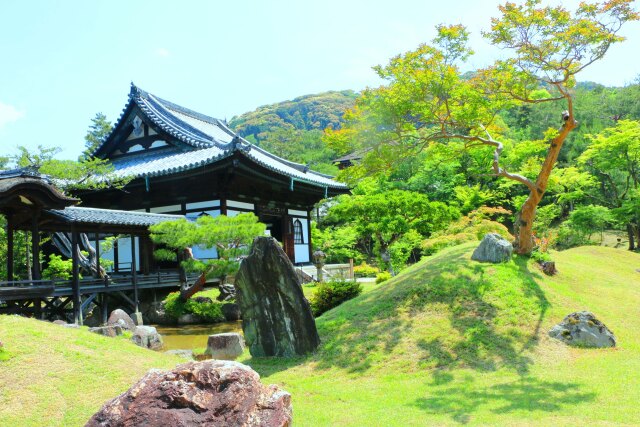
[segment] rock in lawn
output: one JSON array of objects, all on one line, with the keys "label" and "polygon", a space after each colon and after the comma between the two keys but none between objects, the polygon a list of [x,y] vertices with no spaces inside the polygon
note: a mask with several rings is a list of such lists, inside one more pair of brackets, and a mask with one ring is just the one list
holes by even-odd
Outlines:
[{"label": "rock in lawn", "polygon": [[484,237],[479,246],[473,252],[471,259],[476,261],[496,263],[507,262],[510,260],[513,252],[513,245],[499,234],[497,233],[487,233]]},{"label": "rock in lawn", "polygon": [[615,347],[616,341],[614,334],[601,322],[591,313],[586,311],[572,313],[565,317],[561,323],[555,326],[549,331],[549,335],[564,342],[569,345],[580,347]]},{"label": "rock in lawn", "polygon": [[147,326],[137,326],[132,336],[132,340],[136,345],[154,350],[158,350],[162,348],[163,342],[161,335],[157,331],[155,327]]},{"label": "rock in lawn", "polygon": [[278,242],[270,237],[257,237],[254,241],[249,256],[243,260],[236,276],[236,300],[242,313],[244,337],[252,355],[256,357],[272,356],[287,357],[306,354],[315,350],[320,342],[315,323],[310,306],[303,294],[300,280],[287,256]]},{"label": "rock in lawn", "polygon": [[215,360],[208,360],[200,362],[189,362],[178,366],[170,372],[152,370],[126,392],[105,404],[85,425],[90,427],[107,426],[145,426],[149,427],[170,426],[176,427],[199,426],[260,426],[279,427],[290,426],[292,422],[291,395],[274,385],[267,386],[261,385],[259,375],[249,367],[236,362]]},{"label": "rock in lawn", "polygon": [[107,325],[118,325],[124,329],[134,332],[136,328],[136,325],[132,318],[123,310],[119,309],[115,309],[117,310],[112,311],[107,321]]},{"label": "rock in lawn", "polygon": [[210,355],[213,359],[234,360],[242,354],[244,350],[244,341],[242,336],[237,333],[223,333],[219,334],[209,335],[208,340],[206,354]]},{"label": "rock in lawn", "polygon": [[111,337],[115,337],[123,334],[123,328],[118,324],[111,325],[100,327],[95,327],[89,328],[89,331],[95,333],[106,336]]}]

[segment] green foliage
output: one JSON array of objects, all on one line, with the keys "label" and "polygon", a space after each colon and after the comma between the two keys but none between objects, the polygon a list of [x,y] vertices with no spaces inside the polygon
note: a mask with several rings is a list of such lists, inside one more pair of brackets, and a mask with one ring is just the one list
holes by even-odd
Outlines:
[{"label": "green foliage", "polygon": [[311,299],[311,307],[315,316],[319,316],[325,312],[339,305],[344,302],[357,296],[362,292],[362,285],[354,281],[340,280],[331,281],[320,283],[317,288]]},{"label": "green foliage", "polygon": [[237,131],[241,136],[246,137],[252,136],[259,143],[268,138],[268,134],[279,129],[293,129],[309,131],[316,130],[323,130],[328,127],[339,128],[345,110],[353,106],[356,96],[353,91],[346,91],[336,92],[332,91],[319,94],[301,96],[291,101],[287,101],[260,107],[256,110],[231,119],[229,123],[230,127]]},{"label": "green foliage", "polygon": [[154,254],[161,259],[173,260],[187,248],[197,246],[217,249],[218,259],[203,260],[189,259],[182,261],[182,266],[189,271],[205,272],[208,277],[220,277],[235,273],[239,267],[240,257],[247,254],[255,237],[263,235],[266,228],[264,224],[258,222],[258,218],[252,213],[243,213],[233,217],[222,215],[216,217],[206,216],[200,216],[194,223],[184,219],[156,224],[150,227],[151,238],[156,244],[164,246]]},{"label": "green foliage", "polygon": [[382,272],[376,275],[376,284],[380,284],[392,278],[391,273],[387,272]]},{"label": "green foliage", "polygon": [[354,266],[354,273],[355,277],[375,277],[380,271],[379,267],[372,266],[363,261],[360,265]]},{"label": "green foliage", "polygon": [[445,229],[434,234],[422,243],[422,247],[424,255],[432,255],[441,250],[447,247],[456,246],[463,243],[471,241],[480,241],[488,233],[497,233],[507,239],[512,241],[513,237],[502,223],[491,218],[498,218],[511,214],[511,212],[502,208],[495,208],[483,207],[469,213],[451,224]]},{"label": "green foliage", "polygon": [[79,161],[85,161],[91,158],[92,155],[95,151],[102,143],[105,138],[111,133],[113,126],[111,123],[103,113],[99,112],[95,117],[91,119],[91,124],[85,136],[85,149],[80,157]]},{"label": "green foliage", "polygon": [[62,150],[58,147],[45,147],[40,144],[35,152],[31,152],[26,147],[18,146],[18,154],[11,157],[17,167],[24,168],[30,168],[50,177],[55,181],[56,186],[65,190],[98,189],[113,187],[119,188],[127,184],[132,179],[115,175],[113,166],[106,160],[91,158],[86,158],[80,161],[66,160],[59,160],[54,157]]},{"label": "green foliage", "polygon": [[328,147],[322,139],[322,131],[327,128],[340,128],[344,111],[353,106],[356,94],[350,90],[340,92],[328,92],[315,95],[307,95],[288,101],[261,107],[256,110],[231,119],[230,126],[245,138],[272,153],[288,160],[309,165],[314,170],[329,174],[335,174],[339,170],[331,163],[337,156],[334,150]]},{"label": "green foliage", "polygon": [[607,225],[613,221],[613,217],[610,210],[603,206],[589,205],[576,208],[570,215],[566,224],[573,229],[587,237],[588,241],[594,233],[598,232],[602,233]]},{"label": "green foliage", "polygon": [[410,230],[399,239],[389,246],[390,263],[395,274],[400,271],[406,266],[408,261],[413,254],[417,257],[413,259],[413,263],[419,260],[420,250],[424,237],[415,230]]},{"label": "green foliage", "polygon": [[[504,57],[487,67],[468,74],[461,71],[473,52],[468,46],[469,34],[461,25],[437,26],[438,35],[431,45],[423,44],[413,50],[391,59],[387,65],[374,68],[387,85],[365,90],[352,110],[345,114],[346,123],[341,130],[327,133],[326,139],[335,150],[347,148],[366,153],[358,166],[343,173],[342,178],[355,181],[367,175],[390,177],[432,144],[461,145],[465,148],[480,147],[487,169],[495,176],[503,177],[523,185],[529,195],[520,212],[522,223],[516,240],[518,253],[531,252],[532,230],[535,210],[546,190],[551,172],[567,137],[576,126],[572,94],[576,77],[583,69],[604,56],[610,46],[623,40],[617,33],[625,22],[638,20],[639,16],[633,9],[631,0],[615,0],[598,4],[581,3],[573,13],[560,6],[543,8],[538,0],[530,0],[521,5],[510,3],[500,6],[501,16],[491,20],[491,29],[483,35],[494,45],[503,49]],[[506,136],[508,132],[500,114],[523,105],[556,104],[561,101],[567,110],[566,117],[548,116],[537,124],[541,132],[534,138],[513,145]],[[475,199],[463,194],[463,209],[470,210],[484,202],[477,193]],[[513,152],[503,154],[503,148],[511,148]]]},{"label": "green foliage", "polygon": [[220,322],[226,320],[221,310],[223,303],[217,301],[207,302],[198,302],[195,298],[191,298],[185,302],[180,297],[180,292],[172,292],[167,296],[163,302],[163,304],[166,314],[171,318],[176,320],[181,316],[187,314],[193,314],[199,316],[205,321],[213,323]]},{"label": "green foliage", "polygon": [[552,259],[551,255],[547,252],[545,251],[535,250],[530,254],[530,258],[534,260],[539,263],[552,261]]},{"label": "green foliage", "polygon": [[46,268],[42,272],[42,277],[46,279],[55,280],[69,280],[72,276],[72,260],[68,259],[64,261],[61,256],[54,254],[50,254],[48,263]]},{"label": "green foliage", "polygon": [[[402,266],[415,246],[416,235],[428,236],[435,231],[443,228],[453,219],[460,215],[455,208],[447,206],[441,202],[431,202],[427,196],[423,194],[399,190],[392,190],[371,194],[358,194],[351,196],[341,196],[336,204],[331,205],[325,220],[328,224],[346,224],[354,229],[363,246],[367,244],[368,239],[374,243],[372,252],[386,264],[390,262],[398,267]],[[391,248],[394,247],[394,256],[392,260]]]},{"label": "green foliage", "polygon": [[349,226],[330,226],[323,229],[319,229],[316,223],[312,221],[311,227],[313,250],[322,250],[327,256],[326,263],[346,263],[350,259],[354,259],[354,262],[361,261],[363,257],[361,253],[357,248],[358,234],[356,228]]}]

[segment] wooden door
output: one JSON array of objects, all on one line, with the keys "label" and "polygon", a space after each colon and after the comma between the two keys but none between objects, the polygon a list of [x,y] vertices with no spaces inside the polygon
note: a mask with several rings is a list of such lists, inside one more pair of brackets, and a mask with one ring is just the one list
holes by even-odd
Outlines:
[{"label": "wooden door", "polygon": [[283,242],[284,250],[291,262],[295,263],[295,254],[293,229],[293,225],[291,219],[287,214],[283,218]]}]

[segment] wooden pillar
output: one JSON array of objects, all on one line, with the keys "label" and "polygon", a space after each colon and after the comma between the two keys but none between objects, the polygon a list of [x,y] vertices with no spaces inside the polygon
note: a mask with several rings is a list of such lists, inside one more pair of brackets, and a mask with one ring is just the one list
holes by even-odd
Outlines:
[{"label": "wooden pillar", "polygon": [[307,228],[308,238],[307,243],[308,241],[309,262],[313,262],[313,254],[312,243],[311,222],[311,211],[307,211]]},{"label": "wooden pillar", "polygon": [[40,236],[38,228],[38,218],[35,214],[32,219],[32,225],[31,229],[32,239],[32,267],[32,280],[41,280],[40,261],[39,257],[40,255]]},{"label": "wooden pillar", "polygon": [[[33,214],[31,231],[32,237],[32,280],[41,280],[40,255],[40,236],[38,226],[38,214]],[[33,300],[34,317],[38,319],[42,319],[42,301],[39,297]]]},{"label": "wooden pillar", "polygon": [[108,292],[103,292],[101,298],[101,304],[102,324],[106,324],[108,320],[109,311],[108,313]]},{"label": "wooden pillar", "polygon": [[7,280],[10,281],[14,280],[14,233],[11,215],[7,215]]},{"label": "wooden pillar", "polygon": [[96,255],[95,253],[96,259],[96,271],[99,279],[101,277],[100,274],[100,248],[99,233],[96,232],[94,237],[95,243],[95,247]]},{"label": "wooden pillar", "polygon": [[134,290],[134,296],[135,312],[139,312],[138,288],[137,275],[137,271],[135,247],[136,247],[135,242],[135,236],[131,234],[131,264],[132,282]]},{"label": "wooden pillar", "polygon": [[226,216],[227,214],[227,201],[226,197],[220,199],[220,210],[221,214]]},{"label": "wooden pillar", "polygon": [[73,301],[74,324],[82,325],[83,323],[81,305],[79,274],[78,246],[79,238],[78,232],[74,229],[72,229],[72,243],[71,247],[72,253],[72,279]]},{"label": "wooden pillar", "polygon": [[119,256],[118,251],[119,253],[118,243],[118,239],[115,239],[114,242],[113,246],[114,256],[113,254],[114,262],[114,267],[113,267],[115,272],[119,272]]}]

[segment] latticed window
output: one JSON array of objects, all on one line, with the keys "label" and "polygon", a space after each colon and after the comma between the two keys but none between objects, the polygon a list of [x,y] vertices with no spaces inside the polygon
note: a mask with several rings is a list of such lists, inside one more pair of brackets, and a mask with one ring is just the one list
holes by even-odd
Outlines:
[{"label": "latticed window", "polygon": [[302,224],[300,220],[296,219],[293,224],[294,238],[294,244],[304,244]]}]

